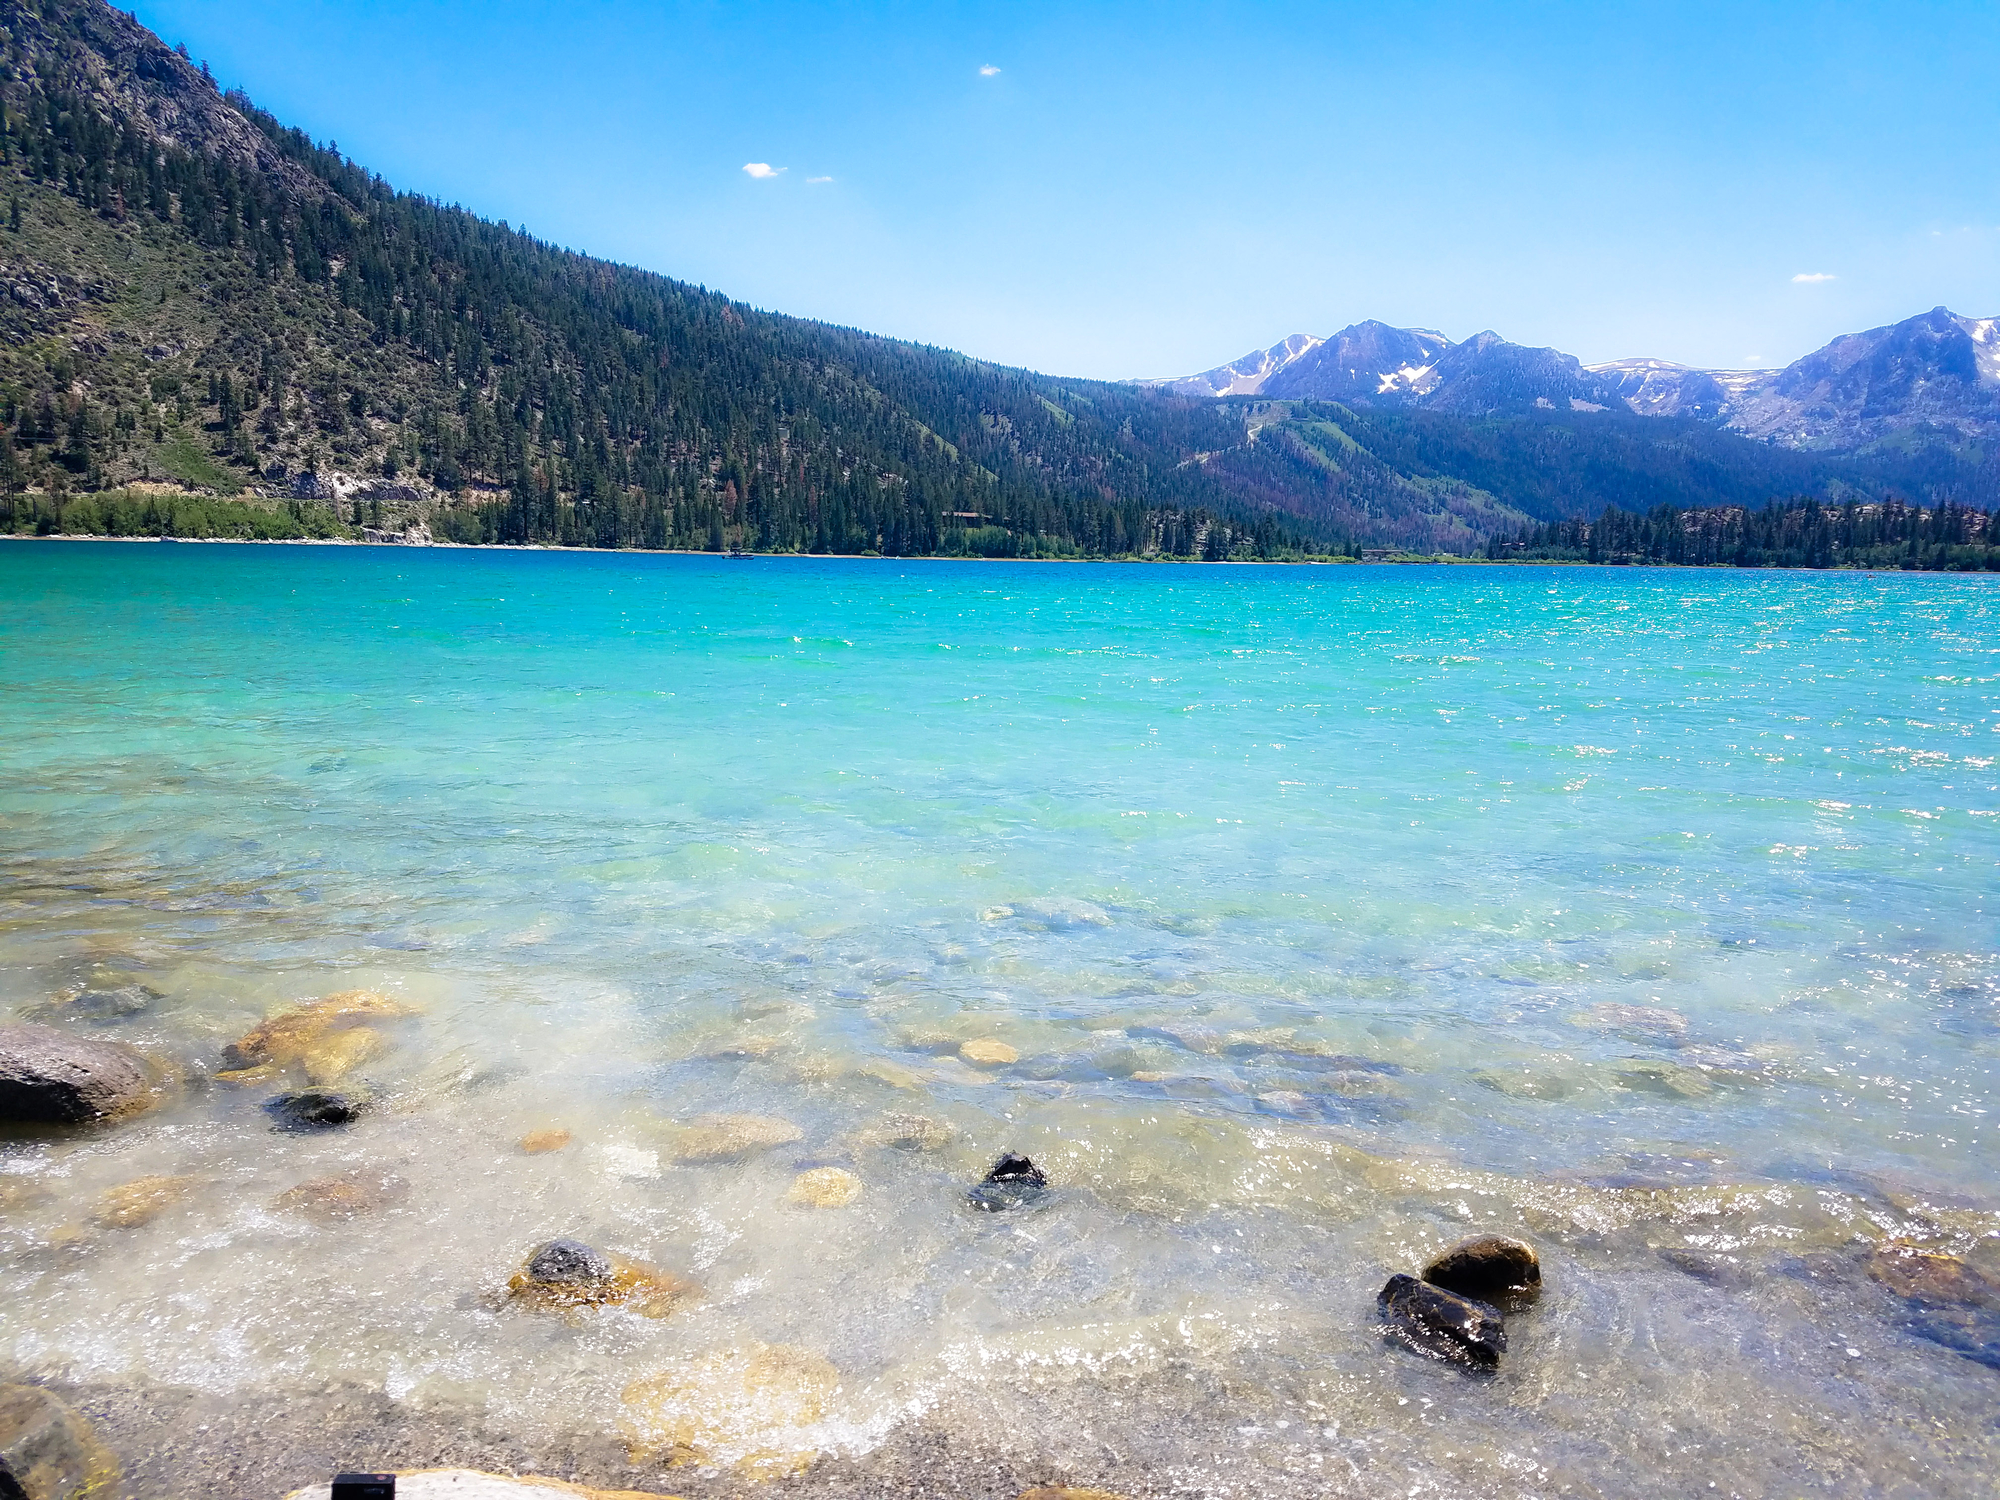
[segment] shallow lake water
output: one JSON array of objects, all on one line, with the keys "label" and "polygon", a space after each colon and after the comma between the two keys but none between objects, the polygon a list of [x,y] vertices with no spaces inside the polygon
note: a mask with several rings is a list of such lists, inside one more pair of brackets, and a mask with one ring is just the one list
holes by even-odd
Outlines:
[{"label": "shallow lake water", "polygon": [[[1946,1253],[2000,1278],[2000,1181],[1992,1106],[1999,1038],[2000,592],[1982,578],[1621,569],[992,565],[305,547],[28,543],[0,547],[0,1022],[41,1017],[140,1047],[182,1075],[159,1108],[115,1127],[0,1136],[0,1365],[56,1385],[238,1396],[368,1390],[414,1419],[454,1413],[551,1451],[582,1434],[639,1454],[620,1481],[695,1495],[858,1472],[918,1428],[975,1442],[1019,1472],[1146,1495],[1972,1495],[2000,1454],[2000,1308],[1900,1296],[1882,1255]],[[1547,1277],[1496,1374],[1479,1379],[1384,1340],[1373,1301],[1383,1279],[1482,1229],[1529,1238]],[[225,1048],[284,1006],[360,989],[396,1003],[349,1078],[362,1118],[321,1134],[276,1133],[262,1104],[285,1080],[216,1081]],[[507,1286],[539,1242],[567,1235],[700,1284],[670,1315],[528,1307]],[[1053,1185],[1027,1212],[976,1214],[964,1194],[1003,1150],[1029,1153]],[[139,985],[155,995],[133,1015],[69,1019],[62,997]],[[797,1178],[829,1167],[851,1201],[814,1208]],[[176,1179],[122,1215],[121,1184]],[[360,1183],[330,1214],[306,1183]]]}]

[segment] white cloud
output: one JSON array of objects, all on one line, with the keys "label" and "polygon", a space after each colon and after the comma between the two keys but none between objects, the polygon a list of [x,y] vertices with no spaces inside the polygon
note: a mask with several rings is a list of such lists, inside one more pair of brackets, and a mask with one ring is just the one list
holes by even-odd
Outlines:
[{"label": "white cloud", "polygon": [[1816,272],[1795,274],[1791,279],[1794,284],[1817,284],[1829,282],[1836,280],[1837,276],[1831,273]]},{"label": "white cloud", "polygon": [[1002,71],[998,66],[990,64],[980,66],[979,75],[983,77],[991,77],[997,75]]},{"label": "white cloud", "polygon": [[744,164],[742,171],[754,179],[769,179],[781,174],[788,169],[781,167],[775,168],[767,163],[757,162]]},{"label": "white cloud", "polygon": [[810,184],[829,183],[835,180],[831,175],[823,175],[810,177],[805,180]]}]

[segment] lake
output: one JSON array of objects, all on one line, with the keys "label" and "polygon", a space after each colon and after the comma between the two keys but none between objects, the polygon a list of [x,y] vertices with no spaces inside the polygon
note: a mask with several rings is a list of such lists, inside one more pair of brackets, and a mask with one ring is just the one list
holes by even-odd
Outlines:
[{"label": "lake", "polygon": [[[332,547],[23,543],[0,546],[0,1020],[52,1014],[78,988],[153,991],[137,1014],[74,1024],[187,1068],[171,1102],[118,1127],[0,1136],[0,1362],[77,1394],[157,1494],[229,1462],[246,1496],[397,1458],[419,1430],[480,1460],[700,1496],[799,1471],[801,1491],[994,1493],[1049,1480],[1137,1495],[1973,1494],[1991,1482],[1999,1369],[2000,1181],[1992,1105],[1999,1041],[2000,591],[1979,577],[1628,569],[1031,565]],[[1485,1378],[1385,1342],[1374,1296],[1386,1278],[1483,1229],[1532,1241],[1547,1287]],[[396,1002],[350,1080],[369,1108],[345,1129],[279,1134],[261,1105],[279,1082],[210,1082],[225,1048],[283,1005],[361,988]],[[563,1235],[700,1284],[671,1314],[526,1307],[506,1289],[538,1243]],[[965,1192],[1005,1150],[1041,1164],[1051,1190],[1020,1212],[975,1213]],[[103,1195],[155,1175],[175,1180],[163,1208],[121,1220]],[[368,1185],[350,1213],[316,1213],[298,1188],[331,1178]],[[1898,1275],[1960,1257],[1959,1292],[1940,1301]]]}]

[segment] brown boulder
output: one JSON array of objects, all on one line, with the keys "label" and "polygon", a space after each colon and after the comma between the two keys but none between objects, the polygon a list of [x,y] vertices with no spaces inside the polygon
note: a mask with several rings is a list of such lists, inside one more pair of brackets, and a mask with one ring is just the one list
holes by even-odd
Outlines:
[{"label": "brown boulder", "polygon": [[622,1306],[650,1318],[662,1318],[701,1293],[700,1285],[653,1266],[604,1253],[575,1240],[559,1239],[540,1246],[527,1263],[508,1283],[509,1295],[531,1307],[567,1311],[598,1306]]},{"label": "brown boulder", "polygon": [[1540,1293],[1542,1281],[1537,1253],[1527,1242],[1497,1234],[1484,1234],[1464,1239],[1431,1261],[1422,1274],[1422,1280],[1462,1296],[1504,1307],[1532,1301]]},{"label": "brown boulder", "polygon": [[359,1027],[368,1017],[404,1017],[415,1013],[412,1008],[373,991],[355,990],[341,992],[289,1008],[270,1017],[224,1049],[224,1061],[229,1071],[239,1071],[267,1064],[286,1065],[305,1062],[317,1051],[337,1065],[345,1049],[369,1050],[381,1040],[374,1032],[360,1044],[350,1043],[325,1051],[331,1034]]},{"label": "brown boulder", "polygon": [[51,1027],[25,1024],[0,1027],[0,1123],[73,1124],[130,1114],[145,1106],[151,1096],[150,1083],[140,1055],[128,1047],[94,1038],[79,1037]]}]

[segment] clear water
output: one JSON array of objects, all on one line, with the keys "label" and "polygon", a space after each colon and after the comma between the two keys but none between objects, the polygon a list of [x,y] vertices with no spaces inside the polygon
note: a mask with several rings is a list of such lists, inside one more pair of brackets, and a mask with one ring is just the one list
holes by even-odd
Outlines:
[{"label": "clear water", "polygon": [[[110,1033],[213,1071],[222,1047],[283,1003],[368,986],[417,1007],[365,1073],[382,1106],[345,1132],[273,1135],[253,1090],[212,1087],[115,1131],[0,1140],[0,1226],[0,1359],[47,1379],[297,1391],[355,1382],[417,1407],[460,1404],[524,1434],[629,1431],[629,1383],[769,1341],[828,1359],[842,1384],[802,1434],[718,1396],[708,1469],[777,1443],[852,1459],[914,1421],[977,1420],[1081,1474],[1193,1493],[1975,1493],[1993,1473],[2000,1373],[1926,1337],[1863,1268],[1867,1250],[1897,1239],[2000,1273],[2000,1184],[1992,1106],[2000,1000],[1993,904],[2000,847],[2000,596],[1985,579],[1637,570],[983,565],[100,543],[0,546],[0,1019],[93,975],[137,976],[166,997]],[[1486,1227],[1533,1239],[1550,1281],[1495,1379],[1471,1382],[1380,1340],[1372,1294],[1439,1245]],[[663,1321],[608,1309],[566,1321],[508,1305],[504,1283],[539,1240],[562,1233],[698,1278],[706,1298]],[[352,1225],[325,1228],[274,1202],[300,1180],[364,1166],[396,1173],[408,1193]],[[711,1111],[782,1117],[801,1138],[736,1162],[678,1162],[676,1128]],[[1031,1216],[972,1216],[961,1194],[1003,1148],[1034,1155],[1058,1190]],[[187,1198],[137,1228],[94,1223],[101,1192],[154,1172],[197,1179]],[[788,1203],[794,1175],[831,1164],[862,1180],[848,1208]],[[925,1115],[953,1134],[929,1152],[878,1144],[886,1113]],[[519,1137],[548,1126],[573,1133],[563,1151],[525,1156]],[[953,1049],[986,1037],[1019,1058],[980,1067]]]}]

